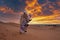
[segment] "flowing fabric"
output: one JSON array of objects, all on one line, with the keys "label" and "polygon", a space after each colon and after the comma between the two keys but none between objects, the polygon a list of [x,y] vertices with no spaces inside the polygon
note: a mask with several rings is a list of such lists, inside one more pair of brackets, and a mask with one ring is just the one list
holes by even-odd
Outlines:
[{"label": "flowing fabric", "polygon": [[20,18],[20,32],[23,33],[27,30],[27,26],[26,26],[28,23],[30,19],[30,15],[26,14],[23,13]]}]

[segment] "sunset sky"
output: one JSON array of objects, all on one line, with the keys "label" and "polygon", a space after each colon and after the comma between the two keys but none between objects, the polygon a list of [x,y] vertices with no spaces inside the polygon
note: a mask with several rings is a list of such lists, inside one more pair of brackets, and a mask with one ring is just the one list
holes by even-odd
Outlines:
[{"label": "sunset sky", "polygon": [[[27,13],[29,13],[29,12],[32,13],[32,16],[33,16],[32,21],[29,24],[48,24],[51,23],[51,24],[60,24],[60,0],[37,0],[35,1],[35,0],[0,0],[0,21],[3,21],[3,22],[14,22],[14,23],[19,23],[20,20],[20,13],[22,11],[23,12],[25,9],[26,7]],[[33,3],[33,5],[30,5],[29,2],[32,4]],[[30,8],[30,9],[27,9],[27,8]],[[34,10],[33,12],[32,10]],[[31,10],[32,12],[30,12]],[[32,6],[30,7],[30,6]],[[35,3],[35,4],[34,3]],[[37,5],[37,6],[36,5]],[[36,6],[36,7],[35,7]],[[36,8],[36,9],[35,8]],[[37,11],[38,10],[38,11]],[[35,13],[36,12],[36,13]]]}]

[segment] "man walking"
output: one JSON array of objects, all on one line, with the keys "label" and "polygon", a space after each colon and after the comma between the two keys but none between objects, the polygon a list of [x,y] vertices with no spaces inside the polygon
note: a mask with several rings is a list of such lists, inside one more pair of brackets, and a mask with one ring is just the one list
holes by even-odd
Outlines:
[{"label": "man walking", "polygon": [[21,12],[20,23],[20,33],[24,33],[27,32],[27,29],[29,21],[31,21],[31,15],[26,13],[26,12],[22,13]]}]

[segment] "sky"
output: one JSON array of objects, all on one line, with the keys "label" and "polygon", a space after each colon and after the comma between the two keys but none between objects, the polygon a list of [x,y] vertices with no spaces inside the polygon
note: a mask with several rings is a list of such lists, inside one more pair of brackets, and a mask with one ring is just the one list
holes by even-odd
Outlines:
[{"label": "sky", "polygon": [[[37,21],[39,22],[38,24],[41,24],[42,23],[42,24],[45,24],[45,23],[52,23],[53,22],[53,23],[59,23],[60,24],[60,22],[58,22],[58,20],[60,21],[60,0],[37,0],[38,3],[41,6],[42,9],[41,9],[41,12],[39,14],[37,14],[39,17],[34,17],[34,18],[32,18],[32,21],[30,22],[30,24],[37,24]],[[0,21],[3,21],[3,22],[14,22],[14,23],[19,23],[20,20],[20,14],[19,14],[21,11],[24,11],[27,5],[26,3],[27,0],[0,0]],[[49,18],[52,18],[54,20],[48,19],[48,16],[49,16]],[[32,1],[32,0],[28,0],[28,1]],[[32,16],[34,16],[34,14]],[[36,20],[37,18],[38,20]],[[42,13],[42,16],[41,13]],[[54,16],[54,17],[53,16]],[[45,18],[44,17],[45,17]],[[53,18],[52,17],[53,17]],[[48,19],[48,20],[47,19]],[[44,21],[43,20],[44,20]],[[42,22],[43,21],[43,22]],[[48,22],[47,21],[48,21]]]}]

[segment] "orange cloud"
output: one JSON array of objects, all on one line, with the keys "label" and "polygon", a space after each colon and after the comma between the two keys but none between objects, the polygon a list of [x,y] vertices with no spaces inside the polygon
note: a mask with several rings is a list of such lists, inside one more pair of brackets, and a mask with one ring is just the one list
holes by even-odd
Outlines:
[{"label": "orange cloud", "polygon": [[0,7],[0,11],[2,11],[4,13],[12,13],[13,15],[14,12],[15,11],[10,8],[1,6]]},{"label": "orange cloud", "polygon": [[38,0],[26,0],[26,3],[27,7],[26,5],[25,9],[27,12],[28,13],[32,14],[34,16],[32,17],[38,16],[39,13],[40,15],[42,8],[41,6],[38,2]]},{"label": "orange cloud", "polygon": [[[47,24],[45,23],[49,24],[49,23],[53,24],[51,23],[55,24],[58,23],[56,24],[60,23],[60,20],[56,20],[57,17],[60,17],[60,11],[59,10],[55,10],[54,6],[48,4],[49,2],[49,1],[41,6],[38,2],[38,0],[26,0],[26,5],[25,9],[27,12],[28,13],[32,14],[33,17],[31,22],[28,24]],[[45,16],[38,16],[38,14],[40,14],[44,15],[42,12],[42,6],[46,6],[44,5],[49,5],[49,8],[52,8],[52,10],[49,10],[54,14],[47,16],[49,15]],[[59,6],[60,2],[57,3]],[[46,9],[47,9],[47,8],[46,7]],[[43,8],[43,10],[44,10],[44,9]]]}]

